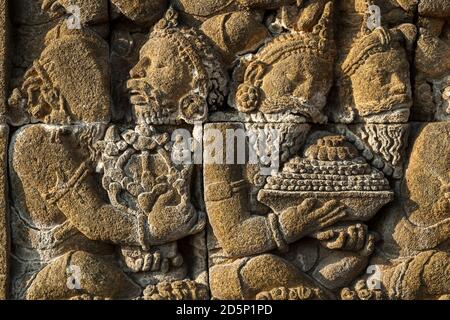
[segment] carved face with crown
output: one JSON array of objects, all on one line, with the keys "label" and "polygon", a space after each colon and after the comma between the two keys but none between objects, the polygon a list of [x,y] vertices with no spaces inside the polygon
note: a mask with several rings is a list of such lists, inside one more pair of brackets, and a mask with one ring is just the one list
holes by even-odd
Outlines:
[{"label": "carved face with crown", "polygon": [[412,102],[412,93],[410,79],[409,64],[404,44],[413,43],[416,34],[415,26],[406,24],[390,30],[380,28],[363,38],[353,47],[342,67],[344,75],[349,79],[353,94],[353,109],[364,122],[373,123],[400,123],[408,121]]},{"label": "carved face with crown", "polygon": [[332,11],[332,1],[326,6],[322,17],[311,33],[293,33],[280,36],[274,39],[256,55],[246,68],[243,82],[239,85],[235,97],[235,105],[239,111],[247,113],[255,113],[259,112],[265,115],[290,115],[300,118],[304,121],[321,123],[327,120],[322,111],[326,104],[328,94],[333,82],[333,65],[336,54],[331,21]]},{"label": "carved face with crown", "polygon": [[130,73],[131,78],[127,85],[131,95],[131,101],[136,122],[150,124],[171,124],[181,121],[192,123],[206,120],[208,109],[221,104],[226,93],[226,75],[222,68],[220,62],[205,36],[192,29],[183,29],[176,27],[175,16],[170,18],[166,18],[160,21],[141,50],[140,55],[140,60]]}]

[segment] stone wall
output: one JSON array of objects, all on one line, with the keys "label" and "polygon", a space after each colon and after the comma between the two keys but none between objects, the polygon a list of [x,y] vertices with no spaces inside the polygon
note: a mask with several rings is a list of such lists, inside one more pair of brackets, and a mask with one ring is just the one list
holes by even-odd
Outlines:
[{"label": "stone wall", "polygon": [[359,300],[408,299],[450,299],[450,55],[450,0],[13,0],[0,0],[0,209],[0,299],[129,299],[152,300],[191,299]]}]

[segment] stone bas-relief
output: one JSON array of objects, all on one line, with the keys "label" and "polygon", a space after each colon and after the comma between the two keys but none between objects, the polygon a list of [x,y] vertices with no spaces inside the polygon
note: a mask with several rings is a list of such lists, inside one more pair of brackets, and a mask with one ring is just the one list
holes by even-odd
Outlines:
[{"label": "stone bas-relief", "polygon": [[[450,159],[448,31],[450,1],[406,0],[200,0],[118,0],[34,1],[22,0],[9,3],[11,26],[8,48],[0,46],[1,73],[10,77],[0,83],[9,98],[2,98],[1,148],[3,176],[0,203],[0,297],[15,299],[128,299],[143,300],[242,299],[289,300],[450,299],[449,239],[450,235]],[[373,17],[373,6],[378,5],[380,16]]]}]

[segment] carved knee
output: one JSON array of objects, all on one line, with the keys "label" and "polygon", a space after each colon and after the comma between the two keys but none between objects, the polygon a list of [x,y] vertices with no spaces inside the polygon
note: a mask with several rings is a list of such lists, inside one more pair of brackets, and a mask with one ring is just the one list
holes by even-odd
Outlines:
[{"label": "carved knee", "polygon": [[129,298],[139,296],[141,289],[127,278],[125,274],[106,257],[102,257],[81,251],[67,253],[58,258],[48,265],[38,273],[28,290],[26,295],[27,299],[34,300],[69,299],[77,296],[86,295],[93,297],[109,298],[114,299]]}]

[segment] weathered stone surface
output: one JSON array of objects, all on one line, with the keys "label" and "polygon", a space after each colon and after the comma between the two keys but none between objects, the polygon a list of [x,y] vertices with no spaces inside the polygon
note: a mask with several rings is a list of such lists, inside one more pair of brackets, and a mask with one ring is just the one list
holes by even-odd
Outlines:
[{"label": "weathered stone surface", "polygon": [[0,166],[1,170],[0,181],[0,299],[6,299],[9,295],[8,291],[10,286],[9,266],[10,244],[10,229],[8,215],[9,214],[7,190],[8,181],[7,176],[7,155],[9,135],[9,129],[7,125],[0,125]]},{"label": "weathered stone surface", "polygon": [[9,17],[8,4],[6,0],[0,1],[0,68],[0,122],[3,123],[5,122],[6,108],[7,108],[6,104],[8,91],[8,77],[10,69],[9,68],[9,50],[8,46],[9,42]]},{"label": "weathered stone surface", "polygon": [[0,299],[6,299],[8,296],[9,280],[9,254],[10,250],[9,243],[9,223],[8,219],[7,182],[7,166],[6,161],[9,136],[9,128],[5,123],[6,117],[7,103],[9,67],[9,32],[10,30],[8,8],[8,2],[4,0],[0,2],[0,172],[0,261]]},{"label": "weathered stone surface", "polygon": [[[450,119],[449,0],[95,0],[18,0],[0,13],[0,121],[0,148],[0,286],[0,297],[19,299],[271,299],[286,300],[450,299],[449,241],[450,237]],[[8,77],[5,53],[11,52],[12,73]],[[12,25],[10,43],[6,43],[7,21]],[[7,177],[11,192],[6,196]]]}]

